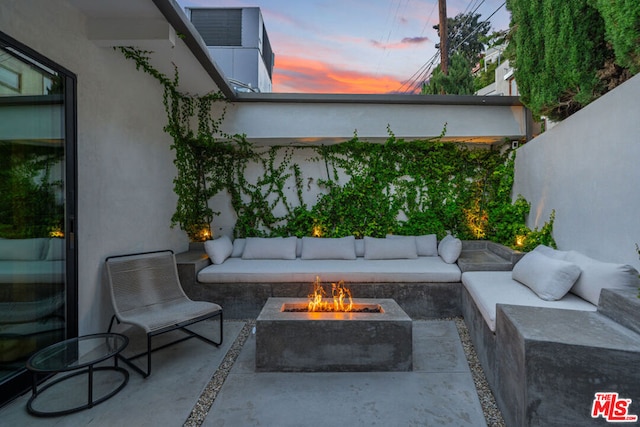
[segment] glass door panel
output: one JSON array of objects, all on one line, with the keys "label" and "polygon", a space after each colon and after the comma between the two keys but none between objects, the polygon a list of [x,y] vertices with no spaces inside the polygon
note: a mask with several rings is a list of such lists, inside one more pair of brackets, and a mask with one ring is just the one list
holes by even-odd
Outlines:
[{"label": "glass door panel", "polygon": [[29,55],[22,49],[0,37],[0,387],[6,397],[6,386],[25,373],[25,362],[35,351],[65,339],[74,328],[69,328],[68,268],[69,244],[69,185],[76,185],[69,181],[67,123],[67,103],[76,101],[67,99],[69,92],[65,86],[71,82],[65,74]]}]

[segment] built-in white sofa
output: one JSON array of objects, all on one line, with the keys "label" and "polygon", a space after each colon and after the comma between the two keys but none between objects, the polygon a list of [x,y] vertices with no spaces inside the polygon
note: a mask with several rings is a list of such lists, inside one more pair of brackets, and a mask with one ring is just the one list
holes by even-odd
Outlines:
[{"label": "built-in white sofa", "polygon": [[[559,251],[541,245],[533,251],[524,255],[515,265],[512,271],[465,271],[462,275],[462,313],[489,383],[508,426],[569,425],[602,425],[603,420],[592,418],[591,406],[597,392],[613,391],[640,404],[640,375],[635,367],[640,360],[640,337],[638,287],[638,272],[629,265],[601,262],[574,251]],[[636,309],[628,308],[630,304],[638,304]],[[637,403],[634,410],[640,413]]]},{"label": "built-in white sofa", "polygon": [[225,307],[225,317],[256,317],[269,296],[307,297],[317,277],[324,283],[344,281],[351,289],[355,298],[394,298],[410,316],[423,318],[459,315],[460,287],[461,271],[456,262],[462,250],[462,241],[449,235],[438,242],[435,235],[419,236],[388,236],[384,238],[365,237],[357,240],[352,236],[341,238],[290,237],[286,238],[251,238],[231,240],[224,236],[204,243],[204,248],[211,263],[198,271],[195,280],[182,277],[184,290],[192,297],[216,302]]}]

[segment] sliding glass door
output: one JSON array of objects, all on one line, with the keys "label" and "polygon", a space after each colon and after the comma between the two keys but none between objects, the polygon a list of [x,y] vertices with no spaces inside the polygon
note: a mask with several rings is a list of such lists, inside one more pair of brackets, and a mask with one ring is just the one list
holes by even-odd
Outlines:
[{"label": "sliding glass door", "polygon": [[1,405],[31,385],[25,370],[25,363],[29,356],[39,349],[77,334],[76,252],[74,234],[75,204],[75,76],[66,70],[0,32],[0,387]]}]

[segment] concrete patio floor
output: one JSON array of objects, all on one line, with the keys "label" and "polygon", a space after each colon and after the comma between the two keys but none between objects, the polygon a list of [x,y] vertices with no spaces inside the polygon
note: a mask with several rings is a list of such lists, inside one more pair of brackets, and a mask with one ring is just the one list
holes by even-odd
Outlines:
[{"label": "concrete patio floor", "polygon": [[[25,410],[30,393],[25,394],[0,410],[2,424],[26,426],[109,426],[123,425],[140,426],[269,426],[273,427],[304,426],[483,426],[487,424],[455,322],[450,320],[413,321],[413,372],[321,373],[255,373],[255,337],[244,321],[225,321],[225,340],[221,347],[215,348],[196,339],[189,340],[153,354],[153,373],[146,379],[131,371],[129,383],[119,394],[91,409],[65,416],[52,418],[39,418],[29,415]],[[41,395],[39,404],[58,408],[79,398],[86,399],[86,386],[74,383],[75,379],[58,391],[54,387]],[[96,377],[96,387],[112,384],[118,376]],[[203,321],[197,329],[207,331],[206,335],[215,336],[216,326]],[[139,336],[132,336],[132,346],[141,341]]]}]

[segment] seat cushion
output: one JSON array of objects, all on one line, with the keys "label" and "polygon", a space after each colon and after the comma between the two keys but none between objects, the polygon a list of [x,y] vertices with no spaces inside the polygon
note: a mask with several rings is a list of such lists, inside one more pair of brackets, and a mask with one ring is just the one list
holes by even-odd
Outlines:
[{"label": "seat cushion", "polygon": [[439,257],[419,257],[414,259],[399,259],[367,260],[363,258],[352,260],[303,260],[299,258],[295,260],[244,260],[240,258],[228,258],[222,265],[210,265],[198,272],[198,282],[205,283],[312,283],[318,275],[322,281],[337,281],[344,280],[348,282],[367,283],[412,283],[433,282],[444,283],[459,282],[461,273],[456,264],[447,264]]},{"label": "seat cushion", "polygon": [[592,311],[596,311],[596,306],[571,293],[567,293],[562,299],[554,301],[546,301],[541,299],[531,289],[511,278],[511,271],[494,271],[490,272],[480,271],[462,273],[462,282],[491,331],[495,332],[496,312],[496,304],[503,304],[539,307]]}]

